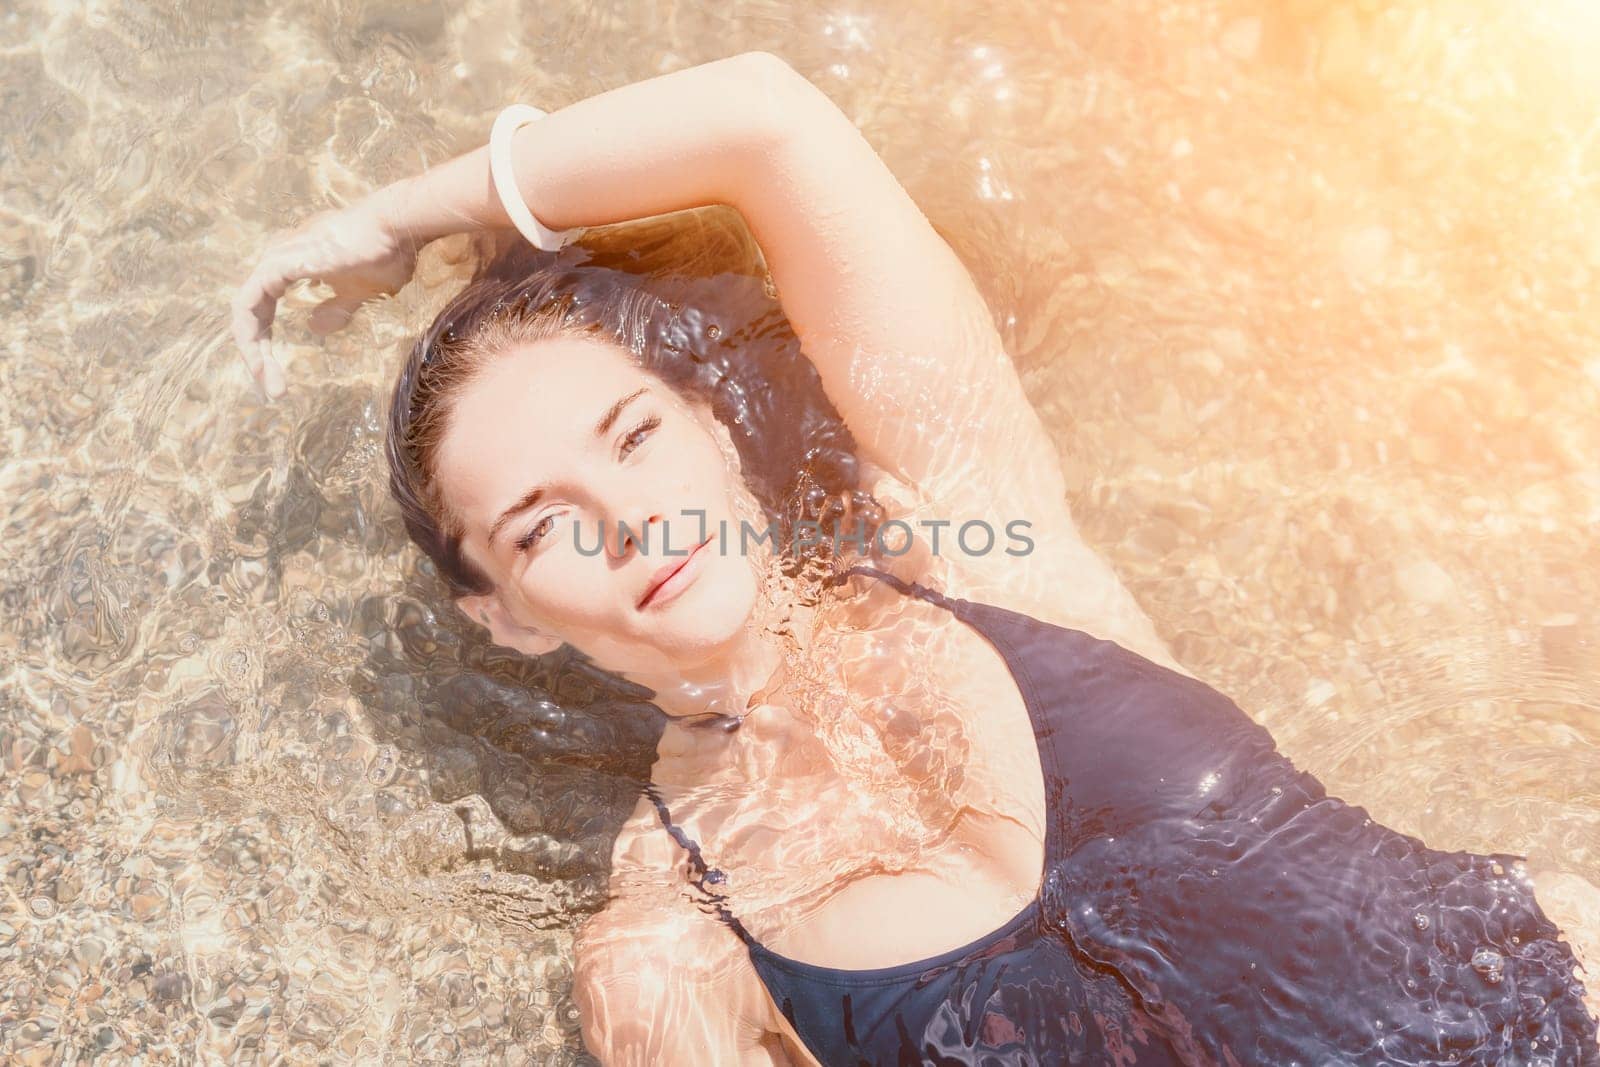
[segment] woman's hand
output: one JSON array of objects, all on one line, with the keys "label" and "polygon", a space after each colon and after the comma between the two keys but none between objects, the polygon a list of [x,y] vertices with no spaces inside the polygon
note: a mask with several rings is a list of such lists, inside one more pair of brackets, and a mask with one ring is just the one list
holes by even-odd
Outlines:
[{"label": "woman's hand", "polygon": [[[614,89],[563,108],[518,131],[512,145],[519,190],[538,220],[555,229],[598,226],[713,204],[740,206],[747,193],[767,181],[762,161],[787,134],[796,75],[770,54],[746,53]],[[511,226],[491,179],[488,148],[481,147],[379,190],[347,209],[315,216],[297,230],[272,242],[233,302],[233,330],[244,361],[270,397],[282,394],[283,372],[270,354],[268,339],[278,299],[296,280],[313,279],[333,285],[336,295],[313,312],[310,327],[321,334],[339,329],[366,299],[399,290],[411,276],[417,250],[430,241],[451,234]],[[809,219],[810,204],[796,211]]]},{"label": "woman's hand", "polygon": [[232,300],[232,330],[245,364],[269,397],[281,396],[285,388],[282,368],[270,353],[270,334],[279,299],[295,281],[312,280],[332,286],[335,294],[315,308],[309,319],[310,329],[321,335],[343,328],[358,307],[373,297],[395,293],[413,277],[419,245],[390,224],[372,197],[344,209],[325,211],[312,217],[296,229],[269,241],[256,267]]}]

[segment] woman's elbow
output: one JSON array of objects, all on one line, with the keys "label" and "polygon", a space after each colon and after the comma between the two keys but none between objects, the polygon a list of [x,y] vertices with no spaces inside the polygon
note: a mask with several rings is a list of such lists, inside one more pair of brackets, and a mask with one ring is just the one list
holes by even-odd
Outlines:
[{"label": "woman's elbow", "polygon": [[752,50],[730,57],[729,62],[738,66],[757,79],[764,80],[782,81],[802,77],[789,63],[773,52],[762,50]]},{"label": "woman's elbow", "polygon": [[769,143],[786,142],[808,128],[839,116],[838,109],[826,95],[784,59],[772,52],[756,50],[737,54],[726,61],[736,68],[747,101],[755,106],[759,125]]}]

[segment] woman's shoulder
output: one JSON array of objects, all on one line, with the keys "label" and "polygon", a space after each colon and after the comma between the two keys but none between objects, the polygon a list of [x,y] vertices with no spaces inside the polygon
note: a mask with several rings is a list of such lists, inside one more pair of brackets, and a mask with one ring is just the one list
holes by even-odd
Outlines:
[{"label": "woman's shoulder", "polygon": [[1162,665],[1184,672],[1154,628],[1153,622],[1116,575],[1105,558],[1082,538],[1064,500],[1019,492],[1013,483],[985,484],[980,478],[964,489],[947,491],[937,498],[902,483],[887,473],[873,470],[872,491],[890,513],[915,531],[910,550],[887,561],[886,569],[904,581],[915,582],[961,599],[996,606],[1112,641]]}]

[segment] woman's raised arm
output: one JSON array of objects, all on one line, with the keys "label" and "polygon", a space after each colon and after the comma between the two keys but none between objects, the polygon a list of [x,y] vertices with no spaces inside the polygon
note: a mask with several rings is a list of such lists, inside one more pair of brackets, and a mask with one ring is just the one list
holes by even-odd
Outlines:
[{"label": "woman's raised arm", "polygon": [[[1065,489],[1054,449],[1030,406],[984,302],[963,265],[855,126],[823,93],[775,55],[753,52],[619,88],[572,105],[522,130],[513,150],[519,186],[539,221],[554,228],[600,224],[712,203],[726,203],[739,210],[763,250],[789,320],[866,457],[934,499],[952,496],[979,474],[989,494],[1008,495],[994,482],[1015,479],[1023,491],[1059,503]],[[507,220],[481,175],[481,221],[499,226]],[[450,222],[433,218],[424,235]]]},{"label": "woman's raised arm", "polygon": [[[775,55],[755,51],[623,86],[571,104],[515,132],[511,153],[518,186],[535,217],[552,229],[608,224],[721,202],[740,211],[764,252],[790,322],[866,457],[935,500],[954,496],[981,474],[987,497],[1014,506],[1028,499],[1060,504],[1065,492],[1055,451],[1031,408],[982,298],[962,264],[848,118],[820,91]],[[407,253],[444,234],[511,225],[493,189],[486,146],[392,185],[322,222],[321,230],[276,241],[235,299],[235,334],[248,362],[259,357],[280,295],[298,278],[321,278],[339,292],[312,325],[335,329],[366,298],[395,289],[395,274],[409,275]],[[373,251],[342,255],[334,222],[363,234],[377,226],[391,239],[366,241]],[[387,256],[379,279],[359,272],[362,256]]]},{"label": "woman's raised arm", "polygon": [[[772,142],[781,137],[783,100],[768,76],[769,60],[748,53],[628,85],[577,102],[515,132],[511,159],[520,191],[540,221],[556,229],[607,224],[717,203],[738,204],[737,190],[748,185]],[[232,330],[246,365],[270,395],[282,392],[281,374],[270,355],[269,338],[278,300],[296,280],[316,280],[332,285],[336,294],[312,314],[311,327],[317,332],[336,330],[368,299],[399,290],[411,277],[418,249],[433,239],[455,233],[512,226],[493,186],[487,145],[382,188],[342,210],[321,212],[294,230],[271,239],[232,301]]]},{"label": "woman's raised arm", "polygon": [[[595,95],[522,129],[513,149],[518,185],[538,220],[555,229],[588,226],[719,202],[737,208],[761,247],[790,323],[865,457],[918,490],[926,501],[980,500],[1049,522],[1064,515],[1066,488],[1054,447],[1028,401],[983,298],[958,258],[843,111],[776,55],[754,51]],[[479,195],[475,223],[507,225],[481,163],[473,163]],[[452,221],[415,205],[404,214],[423,221],[422,235],[433,235]],[[420,206],[440,201],[426,175],[411,195]]]},{"label": "woman's raised arm", "polygon": [[784,88],[784,126],[737,205],[768,259],[785,311],[829,393],[868,458],[919,490],[925,502],[976,502],[1066,522],[1064,480],[1055,448],[1028,400],[986,304],[966,268],[852,122],[821,91],[774,56],[761,55],[769,82]]}]

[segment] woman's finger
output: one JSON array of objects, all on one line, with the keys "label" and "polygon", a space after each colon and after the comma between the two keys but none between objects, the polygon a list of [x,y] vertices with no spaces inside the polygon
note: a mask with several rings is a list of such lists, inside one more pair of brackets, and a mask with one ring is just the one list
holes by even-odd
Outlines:
[{"label": "woman's finger", "polygon": [[230,305],[233,339],[248,365],[253,362],[253,346],[259,338],[260,324],[253,310],[259,298],[259,290],[254,271],[235,293]]},{"label": "woman's finger", "polygon": [[236,295],[234,303],[236,330],[242,331],[239,343],[246,343],[270,336],[270,329],[275,317],[277,303],[294,282],[309,276],[301,253],[291,245],[280,249],[268,251]]},{"label": "woman's finger", "polygon": [[267,253],[235,295],[231,306],[234,338],[248,367],[269,398],[281,396],[286,389],[282,367],[271,354],[270,336],[278,302],[290,285],[305,274],[299,263],[300,257],[289,248]]},{"label": "woman's finger", "polygon": [[235,339],[242,350],[251,347],[258,341],[269,336],[272,322],[275,316],[276,300],[269,295],[266,288],[269,277],[264,271],[269,261],[263,260],[252,273],[235,295],[233,302],[233,320]]},{"label": "woman's finger", "polygon": [[[252,378],[264,389],[262,358],[263,344],[255,341],[249,341],[237,344],[238,352]],[[236,322],[234,339],[238,340],[238,330]]]},{"label": "woman's finger", "polygon": [[270,340],[264,339],[259,342],[261,354],[262,384],[269,398],[276,399],[282,396],[286,390],[285,376],[281,365],[271,353]]}]

